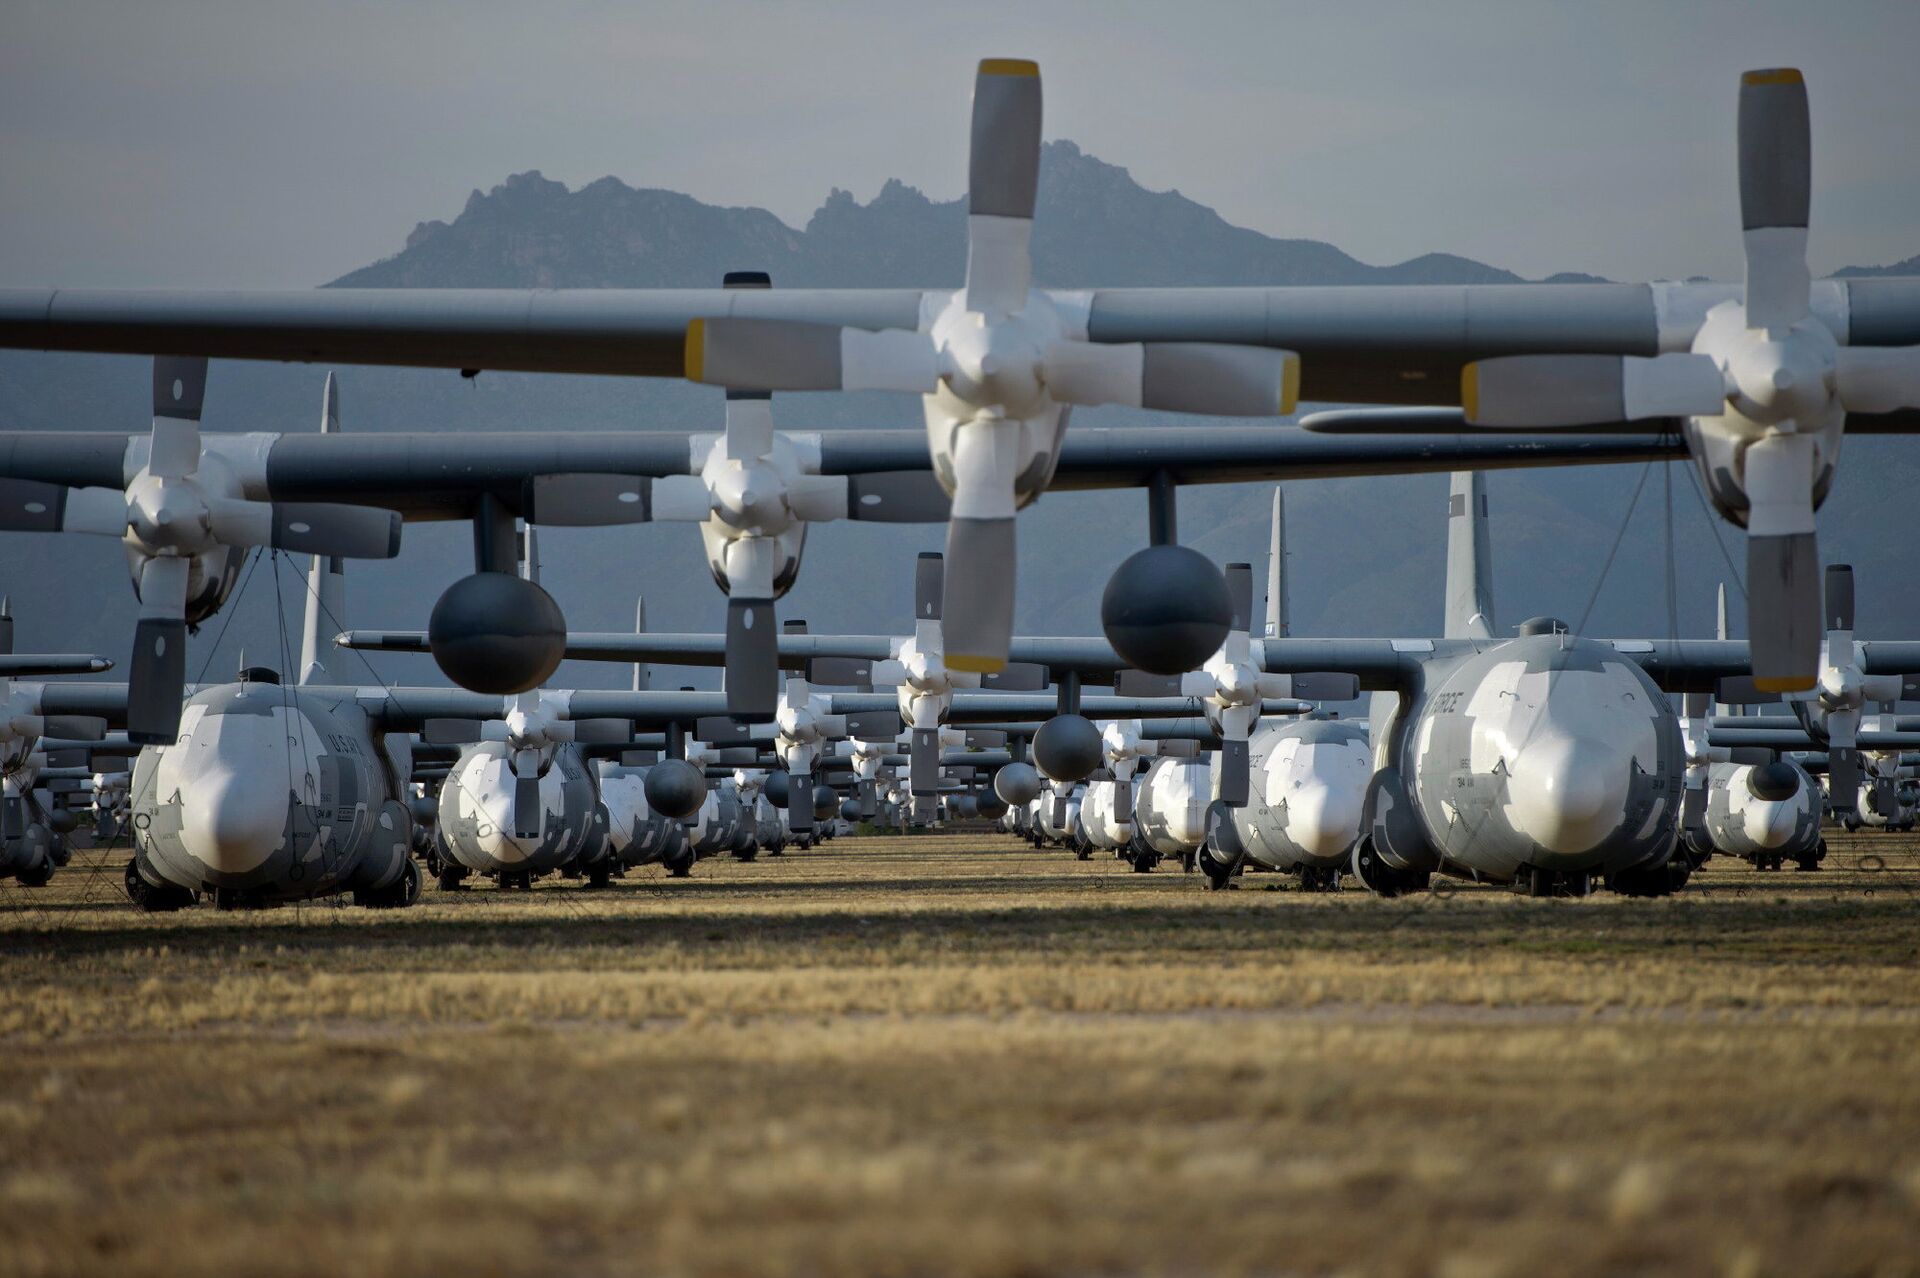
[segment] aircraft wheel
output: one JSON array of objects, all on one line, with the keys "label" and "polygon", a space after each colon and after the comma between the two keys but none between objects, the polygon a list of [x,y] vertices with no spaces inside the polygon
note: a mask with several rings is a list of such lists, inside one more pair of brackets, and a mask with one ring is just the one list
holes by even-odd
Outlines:
[{"label": "aircraft wheel", "polygon": [[734,850],[732,854],[737,861],[744,863],[750,863],[757,859],[759,848],[751,844],[744,848]]},{"label": "aircraft wheel", "polygon": [[465,891],[464,880],[468,877],[469,871],[466,867],[450,860],[436,859],[439,863],[436,872],[437,887],[443,891]]},{"label": "aircraft wheel", "polygon": [[1382,860],[1369,837],[1364,837],[1355,844],[1351,857],[1352,870],[1355,877],[1369,890],[1382,897],[1395,897],[1407,892],[1413,885],[1412,878]]},{"label": "aircraft wheel", "polygon": [[1183,872],[1189,874],[1194,873],[1197,867],[1198,852],[1187,852],[1181,857]]},{"label": "aircraft wheel", "polygon": [[671,878],[685,878],[689,877],[696,861],[695,855],[690,851],[680,857],[663,862]]},{"label": "aircraft wheel", "polygon": [[410,907],[418,901],[422,888],[422,875],[416,862],[410,857],[404,860],[401,874],[391,883],[382,888],[354,893],[355,903],[371,909],[393,909]]},{"label": "aircraft wheel", "polygon": [[614,866],[611,856],[603,856],[600,860],[586,867],[584,889],[607,889],[612,882]]},{"label": "aircraft wheel", "polygon": [[15,877],[22,886],[34,888],[45,886],[53,877],[55,865],[49,858],[31,869],[19,872]]},{"label": "aircraft wheel", "polygon": [[1339,886],[1339,869],[1335,867],[1301,866],[1299,873],[1301,891],[1320,893],[1337,891]]},{"label": "aircraft wheel", "polygon": [[1197,866],[1205,875],[1205,889],[1211,891],[1222,891],[1231,889],[1236,867],[1219,861],[1207,849],[1203,848],[1195,855]]},{"label": "aircraft wheel", "polygon": [[127,865],[125,877],[128,897],[135,906],[146,912],[173,912],[195,903],[194,893],[172,885],[155,886],[150,884],[139,874],[135,862],[130,860]]},{"label": "aircraft wheel", "polygon": [[1091,849],[1082,849],[1075,852],[1075,859],[1081,861],[1089,860],[1091,855]]},{"label": "aircraft wheel", "polygon": [[1152,852],[1140,852],[1134,856],[1131,863],[1133,872],[1138,873],[1149,873],[1157,866],[1161,858],[1160,854]]}]

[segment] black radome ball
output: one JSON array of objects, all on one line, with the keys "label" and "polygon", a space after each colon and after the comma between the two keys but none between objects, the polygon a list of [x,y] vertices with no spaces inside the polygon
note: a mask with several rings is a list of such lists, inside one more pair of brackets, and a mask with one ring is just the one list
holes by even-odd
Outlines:
[{"label": "black radome ball", "polygon": [[1042,725],[1033,738],[1032,751],[1034,762],[1042,773],[1056,782],[1077,782],[1083,780],[1101,765],[1104,754],[1104,746],[1100,730],[1089,720],[1079,715],[1055,715]]},{"label": "black radome ball", "polygon": [[434,605],[429,622],[429,646],[441,671],[463,688],[484,694],[509,695],[536,689],[554,672],[565,654],[566,621],[556,601],[538,584],[508,573],[488,572],[469,575],[450,586]]},{"label": "black radome ball", "polygon": [[706,796],[706,782],[701,770],[685,760],[668,758],[648,768],[644,782],[644,792],[649,806],[654,812],[670,819],[683,820],[698,812]]},{"label": "black radome ball", "polygon": [[1218,650],[1227,635],[1232,619],[1232,605],[1223,574],[1205,555],[1180,545],[1162,545],[1145,548],[1126,559],[1110,578],[1100,603],[1103,631],[1117,653],[1132,667],[1152,674],[1171,675],[1196,669]]}]

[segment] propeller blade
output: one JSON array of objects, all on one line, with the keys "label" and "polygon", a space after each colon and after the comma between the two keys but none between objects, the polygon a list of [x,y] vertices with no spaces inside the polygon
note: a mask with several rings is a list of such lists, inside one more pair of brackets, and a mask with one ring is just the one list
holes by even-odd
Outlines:
[{"label": "propeller blade", "polygon": [[737,721],[730,717],[710,716],[700,718],[695,721],[693,734],[696,739],[710,745],[723,745],[749,742],[753,736],[753,724]]},{"label": "propeller blade", "polygon": [[1728,676],[1718,680],[1713,698],[1721,704],[1728,706],[1778,703],[1781,698],[1777,691],[1762,691],[1750,676]]},{"label": "propeller blade", "polygon": [[645,522],[651,518],[650,490],[652,482],[648,477],[590,473],[558,473],[532,476],[523,486],[523,510],[528,523],[554,527],[579,526],[612,526]]},{"label": "propeller blade", "polygon": [[1241,739],[1225,739],[1217,755],[1215,799],[1233,807],[1243,807],[1247,803],[1250,792],[1250,753],[1248,741]]},{"label": "propeller blade", "polygon": [[851,514],[851,487],[846,477],[838,475],[800,474],[789,481],[787,487],[787,501],[797,519],[810,522],[821,522],[849,518]]},{"label": "propeller blade", "polygon": [[631,740],[634,734],[633,722],[623,719],[602,718],[570,721],[574,743],[594,745],[625,744]]},{"label": "propeller blade", "polygon": [[390,559],[398,556],[403,516],[391,510],[336,503],[273,502],[271,545],[278,549],[298,553],[349,558]]},{"label": "propeller blade", "polygon": [[86,741],[101,741],[106,735],[109,725],[105,719],[92,716],[47,716],[43,723],[43,736],[47,738]]},{"label": "propeller blade", "polygon": [[514,804],[512,819],[516,839],[534,839],[540,836],[543,816],[539,781],[539,777],[516,777]]},{"label": "propeller blade", "polygon": [[964,734],[964,744],[970,748],[1004,748],[1008,740],[1008,733],[1002,730],[980,729],[968,729]]},{"label": "propeller blade", "polygon": [[968,208],[968,260],[965,289],[967,310],[979,313],[1016,313],[1024,307],[1031,282],[1030,243],[1037,188],[1042,118],[1041,82],[1037,63],[1016,59],[984,59],[978,67],[972,105]]},{"label": "propeller blade", "polygon": [[[0,479],[0,531],[50,532],[62,530],[69,491],[63,485],[16,479]],[[115,491],[121,515],[121,532],[125,527],[125,498]]]},{"label": "propeller blade", "polygon": [[845,716],[846,724],[845,735],[858,740],[869,741],[886,741],[897,737],[902,725],[898,712],[894,710],[879,710],[853,713]]},{"label": "propeller blade", "polygon": [[1709,799],[1707,783],[1703,780],[1700,785],[1683,788],[1681,819],[1681,828],[1683,832],[1698,830],[1703,826]]},{"label": "propeller blade", "polygon": [[935,793],[939,786],[940,739],[938,729],[916,729],[912,732],[909,760],[909,788],[911,793],[917,796]]},{"label": "propeller blade", "polygon": [[748,462],[767,456],[773,450],[774,430],[770,393],[762,390],[729,389],[726,396],[725,419],[725,438],[726,455],[731,461]]},{"label": "propeller blade", "polygon": [[1127,669],[1116,672],[1115,695],[1135,698],[1175,696],[1180,694],[1180,675],[1156,675],[1134,669]]},{"label": "propeller blade", "polygon": [[1042,692],[1052,685],[1049,667],[1032,663],[1010,662],[997,672],[983,675],[981,681],[981,689],[1002,692]]},{"label": "propeller blade", "polygon": [[956,516],[949,521],[945,562],[952,566],[945,571],[941,618],[944,658],[950,668],[966,672],[989,673],[1005,667],[1011,643],[1015,597],[1016,527],[1014,518],[970,518]]},{"label": "propeller blade", "polygon": [[1545,429],[1679,416],[1716,416],[1725,411],[1726,382],[1719,365],[1709,356],[1678,353],[1647,358],[1581,354],[1508,356],[1469,363],[1462,370],[1461,394],[1466,421],[1473,425],[1506,428]]},{"label": "propeller blade", "polygon": [[795,773],[789,775],[788,794],[788,825],[796,832],[810,832],[814,828],[813,805],[814,780],[811,773]]},{"label": "propeller blade", "polygon": [[1250,629],[1252,614],[1253,586],[1251,565],[1246,563],[1232,563],[1225,566],[1223,572],[1230,600],[1231,616],[1229,630],[1235,632],[1244,632]]},{"label": "propeller blade", "polygon": [[1879,414],[1920,407],[1920,347],[1861,347],[1843,346],[1836,353],[1835,378],[1837,393],[1849,413]]},{"label": "propeller blade", "polygon": [[652,519],[664,522],[704,522],[714,511],[713,497],[705,480],[698,475],[674,475],[653,479],[650,484],[649,508]]},{"label": "propeller blade", "polygon": [[858,791],[859,811],[862,819],[870,819],[875,815],[877,808],[877,783],[870,780],[862,780],[859,785]]},{"label": "propeller blade", "polygon": [[1297,403],[1300,363],[1294,352],[1259,347],[1200,343],[1162,343],[1109,345],[1080,341],[1060,341],[1048,349],[1043,376],[1053,397],[1063,403],[1083,405],[1115,404],[1164,411],[1235,417],[1270,417],[1291,413]]},{"label": "propeller blade", "polygon": [[1860,785],[1860,763],[1858,750],[1853,748],[1830,747],[1828,751],[1829,803],[1836,813],[1849,813],[1856,810]]},{"label": "propeller blade", "polygon": [[1807,93],[1801,73],[1794,68],[1748,71],[1741,78],[1738,113],[1738,166],[1746,271],[1745,304],[1748,325],[1755,328],[1786,329],[1808,315],[1812,279],[1805,259],[1810,208],[1810,123]]},{"label": "propeller blade", "polygon": [[1115,781],[1116,788],[1114,798],[1114,817],[1117,822],[1131,823],[1133,814],[1133,786],[1130,778],[1120,778]]},{"label": "propeller blade", "polygon": [[773,601],[728,598],[725,644],[725,686],[728,714],[738,719],[764,721],[774,717],[779,696],[778,632]]},{"label": "propeller blade", "polygon": [[933,523],[943,522],[951,516],[951,500],[930,470],[853,474],[846,477],[847,506],[846,517],[853,520],[872,522]]},{"label": "propeller blade", "polygon": [[1291,676],[1290,696],[1311,701],[1348,701],[1359,697],[1359,682],[1356,675],[1329,672],[1300,673]]},{"label": "propeller blade", "polygon": [[1851,632],[1854,628],[1855,601],[1853,569],[1850,565],[1834,564],[1827,567],[1825,575],[1825,628],[1829,631]]},{"label": "propeller blade", "polygon": [[484,736],[484,724],[478,719],[430,718],[423,721],[420,737],[424,743],[435,745],[461,745],[481,741]]},{"label": "propeller blade", "polygon": [[874,662],[867,658],[829,657],[815,657],[807,663],[806,676],[809,683],[827,687],[862,688],[872,684]]},{"label": "propeller blade", "polygon": [[1763,691],[1796,691],[1812,687],[1818,671],[1822,613],[1820,570],[1811,501],[1813,440],[1800,435],[1770,435],[1751,445],[1746,451],[1745,474],[1748,501],[1748,589],[1751,668],[1756,686]]},{"label": "propeller blade", "polygon": [[195,473],[200,455],[199,423],[202,413],[207,370],[207,358],[190,356],[155,356],[152,373],[153,428],[147,468],[151,476],[174,479]]},{"label": "propeller blade", "polygon": [[191,565],[188,559],[166,556],[149,558],[142,569],[140,584],[141,611],[136,627],[129,673],[127,728],[130,740],[143,744],[170,744],[177,740],[185,682],[186,642],[185,606]]},{"label": "propeller blade", "polygon": [[929,336],[910,330],[863,330],[813,322],[725,317],[691,320],[685,348],[685,375],[689,381],[737,389],[777,391],[838,390],[889,390],[931,394],[939,385],[937,352]]}]

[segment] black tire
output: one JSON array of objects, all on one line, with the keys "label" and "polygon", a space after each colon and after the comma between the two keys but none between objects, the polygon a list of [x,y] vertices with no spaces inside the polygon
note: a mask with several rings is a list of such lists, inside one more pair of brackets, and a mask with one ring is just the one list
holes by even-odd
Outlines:
[{"label": "black tire", "polygon": [[1085,861],[1090,859],[1091,853],[1091,849],[1084,849],[1075,852],[1075,859],[1081,861]]},{"label": "black tire", "polygon": [[1355,844],[1351,857],[1352,870],[1355,878],[1370,891],[1382,897],[1396,897],[1408,891],[1413,886],[1411,877],[1384,862],[1375,849],[1371,837],[1364,837]]},{"label": "black tire", "polygon": [[605,889],[610,887],[613,876],[613,861],[609,854],[587,867],[585,874],[586,881],[583,887],[589,890]]},{"label": "black tire", "polygon": [[735,860],[744,863],[754,862],[758,856],[759,850],[757,845],[750,844],[743,848],[737,848],[731,853]]},{"label": "black tire", "polygon": [[404,860],[400,876],[382,888],[354,893],[355,903],[370,909],[393,909],[410,907],[418,901],[422,887],[422,877],[419,865],[410,856]]},{"label": "black tire", "polygon": [[467,868],[451,861],[442,861],[436,876],[437,887],[443,891],[466,891],[464,882],[469,873]]},{"label": "black tire", "polygon": [[1192,874],[1197,870],[1198,852],[1188,852],[1181,857],[1183,873]]},{"label": "black tire", "polygon": [[1202,848],[1195,856],[1197,868],[1205,874],[1204,889],[1211,891],[1223,891],[1232,889],[1237,866],[1224,863],[1215,858],[1208,849]]},{"label": "black tire", "polygon": [[690,852],[681,857],[662,862],[671,878],[686,878],[690,876],[697,858]]},{"label": "black tire", "polygon": [[50,882],[56,867],[50,858],[30,870],[20,871],[15,878],[22,886],[32,888],[42,887]]},{"label": "black tire", "polygon": [[1157,865],[1161,859],[1160,854],[1151,852],[1136,853],[1131,862],[1131,868],[1134,873],[1147,873],[1152,871]]}]

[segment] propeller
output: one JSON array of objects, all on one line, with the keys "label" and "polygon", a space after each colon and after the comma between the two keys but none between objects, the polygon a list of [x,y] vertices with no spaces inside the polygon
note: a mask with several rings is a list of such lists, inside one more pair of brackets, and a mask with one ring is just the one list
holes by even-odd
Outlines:
[{"label": "propeller", "polygon": [[1208,716],[1220,733],[1222,742],[1215,768],[1214,798],[1232,807],[1244,807],[1250,795],[1250,732],[1260,716],[1262,698],[1290,696],[1295,682],[1287,676],[1263,674],[1254,662],[1250,630],[1253,606],[1253,577],[1250,563],[1228,564],[1224,573],[1231,605],[1231,626],[1222,647],[1198,670],[1180,676],[1180,693],[1205,699]]},{"label": "propeller", "polygon": [[1829,565],[1825,575],[1825,629],[1817,683],[1810,692],[1788,695],[1788,703],[1811,735],[1827,744],[1831,798],[1836,813],[1852,812],[1856,806],[1862,771],[1859,738],[1864,712],[1869,703],[1894,703],[1900,699],[1903,681],[1900,675],[1868,675],[1864,670],[1854,638],[1855,586],[1851,565]]},{"label": "propeller", "polygon": [[558,744],[617,745],[633,739],[633,722],[621,719],[570,719],[568,696],[535,691],[508,697],[500,719],[427,718],[422,724],[420,738],[428,744],[460,745],[486,741],[506,743],[508,750],[508,765],[516,780],[511,820],[516,840],[540,838],[544,815],[539,783],[552,763],[552,750]]},{"label": "propeller", "polygon": [[393,558],[400,547],[401,516],[393,511],[339,503],[261,501],[244,498],[240,482],[223,458],[205,453],[199,428],[208,364],[204,357],[162,356],[153,359],[153,420],[144,464],[124,489],[0,482],[0,529],[81,532],[120,537],[127,545],[140,605],[129,672],[128,732],[137,743],[171,743],[176,739],[185,685],[186,639],[189,623],[216,609],[230,581],[225,550],[263,546],[296,553],[357,558]]},{"label": "propeller", "polygon": [[1046,475],[1058,450],[1066,406],[1115,404],[1184,413],[1272,417],[1291,412],[1298,395],[1299,361],[1294,353],[1255,346],[1195,343],[1104,344],[1087,341],[1084,320],[1032,290],[1031,246],[1040,154],[1042,102],[1039,68],[1030,60],[986,59],[979,64],[973,96],[967,225],[968,257],[964,287],[916,330],[865,330],[818,323],[735,316],[696,319],[688,327],[684,369],[690,380],[729,387],[786,390],[884,390],[925,395],[936,471],[951,495],[943,615],[947,659],[955,670],[988,674],[1006,665],[1014,623],[1015,510],[1034,496],[1032,475]]},{"label": "propeller", "polygon": [[1725,441],[1729,475],[1745,494],[1744,506],[1729,512],[1747,527],[1749,608],[1753,679],[1764,691],[1787,692],[1813,688],[1819,668],[1821,594],[1814,514],[1816,484],[1836,459],[1846,413],[1882,413],[1920,406],[1920,347],[1858,348],[1838,345],[1831,330],[1811,314],[1811,276],[1806,259],[1810,208],[1811,148],[1807,92],[1800,71],[1784,68],[1747,72],[1740,83],[1738,122],[1739,188],[1746,269],[1744,302],[1725,302],[1709,311],[1688,352],[1648,358],[1576,354],[1502,357],[1468,365],[1462,372],[1462,397],[1468,422],[1495,427],[1577,426],[1664,417],[1689,417],[1702,437]]}]

